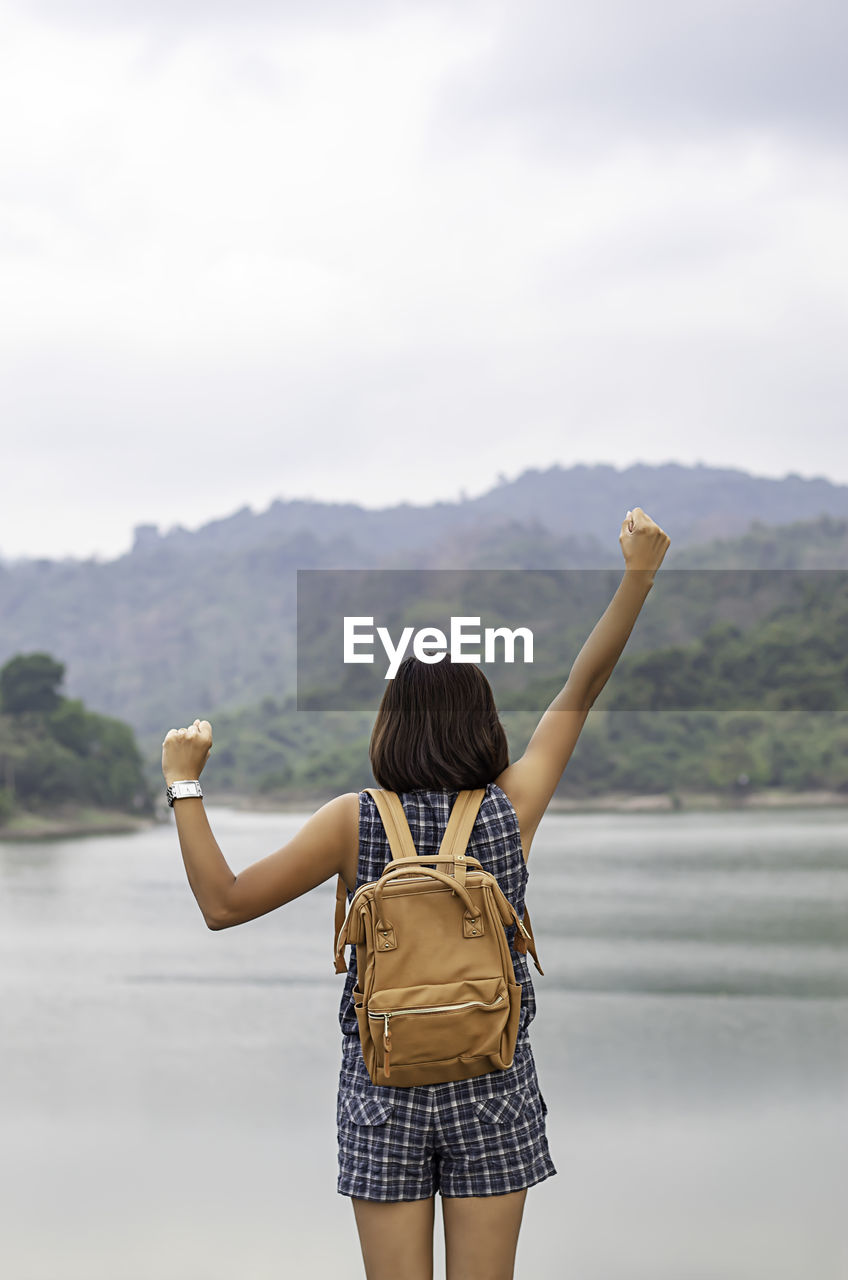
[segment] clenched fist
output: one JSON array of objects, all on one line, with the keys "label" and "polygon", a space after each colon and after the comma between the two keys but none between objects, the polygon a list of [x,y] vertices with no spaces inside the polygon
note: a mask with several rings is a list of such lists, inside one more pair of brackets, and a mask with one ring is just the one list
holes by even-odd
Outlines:
[{"label": "clenched fist", "polygon": [[212,745],[212,729],[209,721],[196,719],[188,728],[170,729],[162,744],[162,769],[167,785],[179,780],[194,780],[199,778],[210,753]]},{"label": "clenched fist", "polygon": [[627,569],[657,571],[670,544],[670,538],[641,508],[637,507],[628,512],[622,524],[619,540]]}]

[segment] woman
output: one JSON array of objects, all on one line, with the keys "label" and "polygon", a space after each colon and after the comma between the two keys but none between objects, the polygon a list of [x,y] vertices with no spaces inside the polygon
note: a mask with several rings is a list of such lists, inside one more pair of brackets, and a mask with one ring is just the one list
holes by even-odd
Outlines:
[{"label": "woman", "polygon": [[[441,1192],[448,1280],[511,1280],[527,1188],[556,1173],[545,1138],[545,1105],[538,1084],[527,1030],[536,1006],[525,957],[510,951],[523,998],[513,1066],[468,1080],[406,1088],[373,1086],[363,1060],[351,998],[356,976],[353,948],[340,1013],[344,1042],[337,1108],[339,1147],[338,1191],[351,1197],[368,1280],[432,1280],[435,1191]],[[640,507],[627,512],[618,535],[625,562],[624,579],[576,659],[564,687],[544,713],[521,759],[511,763],[489,683],[476,664],[405,660],[385,691],[371,737],[371,768],[379,786],[399,792],[419,854],[435,853],[459,789],[486,789],[467,850],[494,874],[519,914],[523,914],[528,858],[533,837],[573,750],[588,713],[615,668],[671,540]],[[219,849],[198,796],[174,800],[178,835],[189,883],[209,928],[224,929],[264,915],[340,873],[351,897],[356,886],[378,877],[391,855],[372,797],[365,791],[338,796],[318,810],[287,845],[234,876]],[[198,779],[212,746],[211,725],[198,719],[190,727],[170,730],[163,743],[162,766],[167,784]]]}]

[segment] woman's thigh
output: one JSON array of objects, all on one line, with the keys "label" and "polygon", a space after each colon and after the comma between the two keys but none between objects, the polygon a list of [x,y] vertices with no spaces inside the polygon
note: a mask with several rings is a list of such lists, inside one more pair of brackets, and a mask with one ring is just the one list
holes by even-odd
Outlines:
[{"label": "woman's thigh", "polygon": [[447,1280],[512,1280],[518,1239],[527,1191],[523,1190],[499,1195],[473,1197],[442,1197]]},{"label": "woman's thigh", "polygon": [[367,1280],[433,1280],[433,1263],[434,1197],[410,1201],[381,1202],[351,1197],[358,1230]]}]

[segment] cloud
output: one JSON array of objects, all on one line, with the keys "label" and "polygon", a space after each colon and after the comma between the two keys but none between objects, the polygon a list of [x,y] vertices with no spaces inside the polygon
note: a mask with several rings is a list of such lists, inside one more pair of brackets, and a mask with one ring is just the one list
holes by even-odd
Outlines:
[{"label": "cloud", "polygon": [[[0,370],[17,463],[0,474],[0,553],[121,548],[137,522],[193,523],[283,494],[379,502],[381,493],[417,501],[483,491],[498,475],[553,463],[688,460],[848,478],[840,437],[847,379],[841,339],[848,316],[848,182],[834,118],[817,132],[801,86],[782,96],[795,17],[780,3],[770,9],[771,79],[756,71],[755,6],[570,5],[375,5],[361,24],[333,8],[247,6],[256,22],[229,26],[223,8],[195,25],[192,5],[62,5],[63,18],[42,0],[34,22],[29,7],[3,19],[0,202]],[[797,49],[796,75],[825,81],[830,55],[810,37]],[[828,11],[819,3],[806,12],[819,32]],[[808,102],[828,96],[818,83]]]},{"label": "cloud", "polygon": [[844,141],[848,112],[848,97],[844,91],[844,51],[848,43],[848,8],[839,0],[704,0],[596,0],[591,4],[545,0],[511,0],[503,9],[496,52],[475,74],[455,82],[443,109],[465,122],[468,129],[490,130],[494,123],[536,144],[579,146],[581,138],[596,146],[599,137],[704,135],[748,131],[813,135],[816,140]]},{"label": "cloud", "polygon": [[204,38],[211,33],[240,34],[247,32],[314,29],[328,31],[363,31],[383,22],[418,12],[436,16],[458,11],[475,12],[485,4],[485,0],[355,0],[257,0],[142,0],[21,0],[10,0],[18,12],[57,28],[95,33],[122,30],[144,31],[152,36],[165,36],[175,40]]},{"label": "cloud", "polygon": [[315,24],[331,19],[335,25],[344,25],[347,19],[359,23],[373,17],[410,8],[409,0],[359,0],[355,8],[341,0],[240,0],[237,5],[228,0],[124,0],[120,5],[107,0],[27,0],[18,4],[20,10],[65,27],[110,28],[142,24],[148,27],[159,25],[169,27],[190,26],[197,34],[210,26],[241,27],[254,23],[276,26],[304,22]]}]

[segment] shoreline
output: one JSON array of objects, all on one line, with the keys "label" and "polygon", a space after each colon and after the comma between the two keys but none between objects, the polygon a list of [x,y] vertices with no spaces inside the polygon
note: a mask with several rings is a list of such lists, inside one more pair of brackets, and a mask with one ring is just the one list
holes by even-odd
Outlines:
[{"label": "shoreline", "polygon": [[72,809],[45,814],[39,814],[28,811],[15,812],[7,824],[0,826],[0,842],[12,843],[33,840],[60,839],[98,835],[128,834],[158,825],[156,817],[141,817],[116,811],[88,808],[76,810]]},{"label": "shoreline", "polygon": [[[624,793],[611,793],[583,799],[553,796],[545,812],[579,813],[698,812],[789,809],[794,808],[848,808],[848,793],[825,790],[794,792],[771,789],[737,797],[706,793],[685,792],[632,795]],[[299,813],[320,807],[340,793],[333,792],[288,799],[235,794],[207,795],[206,800],[210,806],[267,813]]]},{"label": "shoreline", "polygon": [[[636,814],[761,811],[801,809],[848,808],[848,794],[826,790],[790,792],[773,789],[748,796],[730,797],[706,793],[664,793],[649,795],[614,793],[584,799],[553,797],[546,812],[567,814],[614,813]],[[0,828],[0,842],[8,843],[92,836],[129,834],[162,825],[168,821],[169,810],[158,807],[153,817],[141,817],[114,811],[87,809],[42,815],[29,812],[15,814],[9,823]],[[227,793],[205,796],[208,807],[261,813],[300,814],[313,812],[340,792],[330,794],[306,795],[296,798],[255,797],[239,793]]]}]

